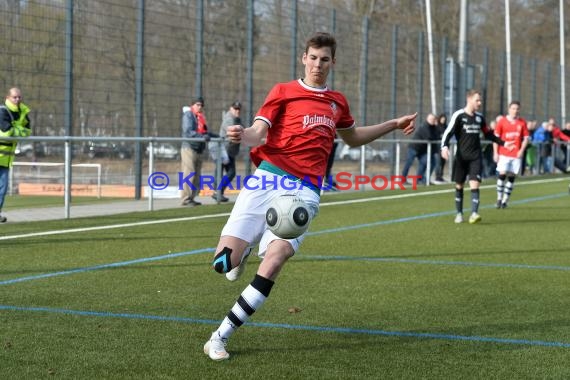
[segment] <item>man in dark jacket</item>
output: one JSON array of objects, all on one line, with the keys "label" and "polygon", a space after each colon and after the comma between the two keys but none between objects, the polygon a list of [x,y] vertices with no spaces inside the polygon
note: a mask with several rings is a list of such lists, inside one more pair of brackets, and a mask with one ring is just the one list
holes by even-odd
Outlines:
[{"label": "man in dark jacket", "polygon": [[[238,156],[241,144],[232,142],[228,140],[225,146],[228,156],[228,163],[223,165],[223,169],[226,173],[226,177],[222,185],[221,194],[219,201],[222,202],[227,202],[228,198],[224,196],[224,192],[236,175],[236,157]],[[241,125],[241,120],[240,116],[241,108],[241,103],[238,101],[234,101],[227,112],[223,115],[223,119],[220,128],[220,137],[227,138],[227,130],[229,126],[236,125]],[[214,200],[218,200],[217,193],[213,195]]]},{"label": "man in dark jacket", "polygon": [[[402,173],[403,177],[407,177],[409,171],[415,159],[417,159],[419,163],[417,173],[421,177],[417,183],[426,184],[428,152],[428,142],[417,142],[409,143],[407,157]],[[417,130],[413,136],[413,140],[417,140],[432,141],[431,146],[431,156],[430,175],[435,167],[436,154],[439,152],[439,145],[440,135],[437,128],[437,119],[435,115],[431,113],[427,115],[425,123],[419,128]]]}]

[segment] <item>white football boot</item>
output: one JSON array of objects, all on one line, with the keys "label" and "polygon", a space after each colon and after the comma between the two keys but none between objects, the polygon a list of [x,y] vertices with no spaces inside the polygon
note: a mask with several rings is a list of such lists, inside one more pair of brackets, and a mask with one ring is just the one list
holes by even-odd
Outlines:
[{"label": "white football boot", "polygon": [[228,272],[225,275],[228,280],[233,282],[238,280],[244,271],[247,263],[247,261],[253,249],[252,247],[247,247],[244,252],[244,254],[241,259],[241,261],[239,265]]},{"label": "white football boot", "polygon": [[221,338],[217,332],[212,333],[211,337],[205,344],[203,349],[205,354],[209,356],[212,360],[217,361],[225,360],[229,359],[230,355],[225,348],[227,344],[227,339]]},{"label": "white football boot", "polygon": [[458,223],[463,223],[464,219],[463,220],[463,215],[461,213],[457,213],[456,217],[455,218],[454,222],[460,224]]}]

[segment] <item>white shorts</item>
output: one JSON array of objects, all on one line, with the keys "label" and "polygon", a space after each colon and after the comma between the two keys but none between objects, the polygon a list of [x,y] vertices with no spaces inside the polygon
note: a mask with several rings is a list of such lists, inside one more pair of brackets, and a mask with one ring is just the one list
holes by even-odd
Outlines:
[{"label": "white shorts", "polygon": [[[301,197],[309,207],[312,218],[316,217],[319,210],[320,196],[310,188],[305,186],[298,186],[294,189],[285,189],[262,178],[278,178],[277,185],[283,176],[272,173],[262,169],[257,169],[252,177],[247,181],[247,185],[241,189],[228,220],[221,232],[221,236],[233,236],[248,242],[251,247],[259,243],[259,257],[263,258],[270,242],[280,238],[273,234],[268,228],[265,217],[269,204],[274,198],[286,194],[295,194]],[[296,253],[304,239],[305,233],[297,238],[288,240]]]},{"label": "white shorts", "polygon": [[500,173],[513,173],[518,176],[520,170],[521,164],[521,158],[516,158],[500,155],[497,164],[497,168],[496,170]]}]

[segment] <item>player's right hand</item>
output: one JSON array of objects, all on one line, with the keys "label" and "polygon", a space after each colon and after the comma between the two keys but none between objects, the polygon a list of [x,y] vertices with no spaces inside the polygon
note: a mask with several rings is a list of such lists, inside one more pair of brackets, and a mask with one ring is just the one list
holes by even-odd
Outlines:
[{"label": "player's right hand", "polygon": [[449,148],[446,146],[445,146],[441,149],[440,153],[442,157],[444,160],[448,160],[449,158]]},{"label": "player's right hand", "polygon": [[232,142],[236,143],[240,143],[242,139],[244,128],[240,125],[232,125],[227,128],[227,138]]}]

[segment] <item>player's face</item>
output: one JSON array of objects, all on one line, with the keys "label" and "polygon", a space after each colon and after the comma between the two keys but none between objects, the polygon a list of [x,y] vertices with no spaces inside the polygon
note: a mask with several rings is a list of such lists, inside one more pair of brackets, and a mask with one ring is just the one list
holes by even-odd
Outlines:
[{"label": "player's face", "polygon": [[302,61],[305,67],[305,76],[304,80],[307,85],[315,87],[322,87],[326,85],[327,78],[330,70],[334,64],[334,60],[332,57],[331,49],[328,47],[317,48],[309,47],[308,51],[303,54]]},{"label": "player's face", "polygon": [[512,104],[509,108],[508,113],[509,111],[509,116],[512,118],[516,118],[519,116],[520,112],[520,106],[517,104]]},{"label": "player's face", "polygon": [[478,111],[481,107],[482,103],[481,95],[477,93],[468,98],[468,104],[470,108],[474,111]]}]

